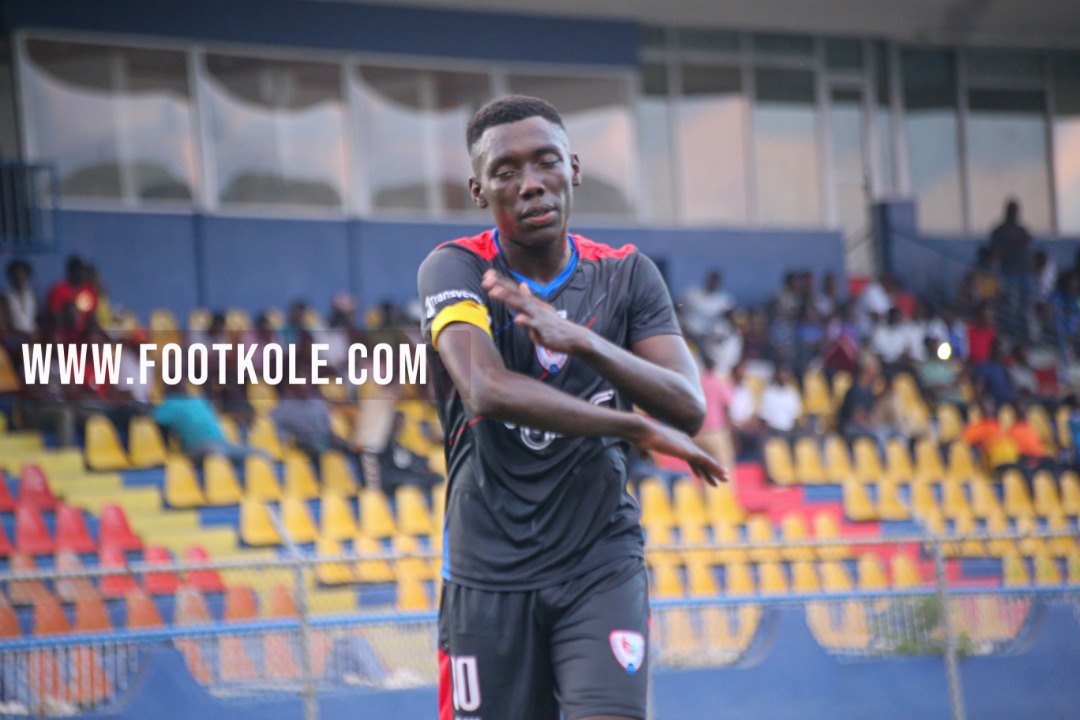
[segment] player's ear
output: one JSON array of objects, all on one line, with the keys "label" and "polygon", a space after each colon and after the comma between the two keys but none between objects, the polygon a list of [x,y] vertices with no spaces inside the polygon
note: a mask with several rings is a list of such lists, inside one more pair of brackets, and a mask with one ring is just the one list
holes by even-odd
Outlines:
[{"label": "player's ear", "polygon": [[581,168],[579,159],[577,154],[571,154],[570,159],[570,163],[572,170],[572,185],[576,187],[581,185]]},{"label": "player's ear", "polygon": [[468,181],[469,191],[475,205],[481,209],[488,209],[488,202],[481,192],[481,187],[479,182],[475,176],[471,176]]}]

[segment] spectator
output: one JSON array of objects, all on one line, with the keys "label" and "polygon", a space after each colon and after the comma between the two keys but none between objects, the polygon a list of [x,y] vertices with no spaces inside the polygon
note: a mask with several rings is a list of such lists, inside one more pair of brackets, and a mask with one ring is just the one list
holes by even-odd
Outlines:
[{"label": "spectator", "polygon": [[760,407],[760,417],[771,431],[785,434],[794,432],[802,413],[802,402],[791,372],[787,366],[778,365],[774,372],[772,379],[763,392]]},{"label": "spectator", "polygon": [[1069,273],[1063,279],[1062,286],[1056,291],[1052,299],[1051,308],[1059,356],[1063,362],[1072,357],[1080,336],[1080,273]]},{"label": "spectator", "polygon": [[1046,302],[1050,299],[1057,285],[1058,271],[1056,264],[1044,250],[1039,250],[1033,255],[1034,288],[1036,301]]},{"label": "spectator", "polygon": [[997,337],[994,321],[994,313],[989,304],[985,304],[980,307],[976,320],[967,327],[967,343],[970,361],[974,366],[984,363],[989,359],[992,346]]},{"label": "spectator", "polygon": [[1071,456],[1066,456],[1065,460],[1075,467],[1080,468],[1080,400],[1075,394],[1071,394],[1065,398],[1063,405],[1068,409],[1066,421],[1067,425],[1067,431],[1072,440]]},{"label": "spectator", "polygon": [[823,278],[820,292],[813,301],[819,315],[824,318],[830,317],[839,309],[841,302],[839,295],[837,275],[829,271]]},{"label": "spectator", "polygon": [[769,342],[772,352],[770,358],[775,365],[792,365],[795,360],[796,346],[797,345],[795,315],[786,310],[782,311],[778,310],[769,327]]},{"label": "spectator", "polygon": [[789,317],[795,317],[802,303],[799,285],[800,281],[797,272],[787,272],[784,276],[782,287],[773,300],[772,311],[777,315],[785,315]]},{"label": "spectator", "polygon": [[283,383],[278,388],[279,400],[271,415],[280,434],[292,440],[296,447],[307,454],[317,464],[320,456],[325,450],[334,449],[350,453],[354,450],[350,444],[333,433],[328,402],[312,385]]},{"label": "spectator", "polygon": [[1,298],[6,306],[11,329],[25,339],[34,334],[37,324],[37,300],[31,284],[32,274],[32,268],[25,260],[12,260],[7,267],[7,277],[10,285]]},{"label": "spectator", "polygon": [[795,328],[795,368],[801,377],[811,362],[818,357],[824,346],[825,332],[816,307],[812,302],[803,306],[801,314]]},{"label": "spectator", "polygon": [[862,435],[874,435],[871,416],[875,403],[875,384],[879,377],[879,367],[876,361],[870,359],[861,363],[855,380],[845,395],[837,414],[837,425],[843,435],[849,439]]},{"label": "spectator", "polygon": [[946,307],[939,312],[931,311],[930,318],[926,325],[925,337],[934,341],[934,351],[926,357],[937,355],[942,344],[948,344],[948,358],[953,359],[964,359],[968,356],[967,343],[967,328],[961,321],[957,320],[953,312]]},{"label": "spectator", "polygon": [[995,303],[1001,291],[999,279],[994,267],[994,257],[989,245],[978,248],[975,265],[971,268],[962,280],[957,299],[957,305],[960,312],[966,315],[974,314],[982,305]]},{"label": "spectator", "polygon": [[208,399],[189,395],[185,379],[171,387],[161,404],[154,409],[152,415],[157,423],[177,437],[184,453],[197,463],[210,454],[221,454],[236,463],[241,463],[249,454],[266,455],[261,451],[227,441],[217,415]]},{"label": "spectator", "polygon": [[855,372],[858,367],[858,362],[860,339],[859,332],[853,320],[853,305],[849,302],[843,304],[829,321],[826,330],[826,337],[822,352],[822,357],[825,371],[830,378],[838,372]]},{"label": "spectator", "polygon": [[105,329],[112,327],[114,319],[108,294],[95,265],[87,263],[84,267],[85,281],[87,287],[91,288],[97,298],[96,305],[93,315],[93,322]]},{"label": "spectator", "polygon": [[[95,290],[87,283],[85,263],[76,256],[71,256],[67,259],[65,278],[52,287],[48,293],[46,305],[48,312],[59,318],[67,317],[61,325],[70,325],[76,336],[81,335],[96,311],[98,299]],[[73,308],[73,314],[70,314],[69,308]]]},{"label": "spectator", "polygon": [[964,430],[962,439],[979,453],[985,466],[992,470],[1004,465],[1012,465],[1018,463],[1020,456],[1016,445],[1002,430],[996,414],[993,400],[987,394],[978,397],[978,406],[981,412],[981,417],[973,417]]},{"label": "spectator", "polygon": [[964,402],[959,383],[959,376],[955,367],[949,360],[943,359],[938,355],[939,344],[936,339],[929,337],[924,340],[926,359],[917,366],[917,376],[919,384],[929,403],[933,405],[944,402],[960,405]]},{"label": "spectator", "polygon": [[1015,199],[1006,203],[1004,219],[992,232],[990,238],[991,249],[999,265],[1004,285],[1005,327],[1014,329],[1013,334],[1020,339],[1028,341],[1030,317],[1033,273],[1031,252],[1032,238],[1029,232],[1020,222],[1020,205]]},{"label": "spectator", "polygon": [[713,269],[707,275],[703,286],[693,288],[688,291],[683,301],[686,326],[691,335],[697,338],[704,338],[711,330],[713,325],[726,313],[735,307],[733,296],[723,290],[723,276],[719,270]]},{"label": "spectator", "polygon": [[1025,346],[1019,345],[1013,349],[1007,366],[1010,379],[1013,387],[1018,397],[1026,401],[1032,401],[1041,395],[1039,375],[1032,366]]},{"label": "spectator", "polygon": [[871,339],[871,349],[882,361],[888,370],[895,370],[898,366],[908,364],[913,354],[911,347],[911,333],[906,324],[901,322],[901,314],[899,309],[894,307],[889,309],[886,322],[875,329]]},{"label": "spectator", "polygon": [[1009,371],[1005,364],[1005,354],[1000,340],[995,339],[991,346],[990,353],[987,361],[973,368],[973,378],[976,384],[976,394],[987,394],[996,406],[1014,403],[1018,397]]},{"label": "spectator", "polygon": [[870,336],[874,328],[886,315],[893,306],[892,300],[885,287],[884,277],[874,279],[864,287],[857,300],[855,320],[862,336]]},{"label": "spectator", "polygon": [[729,311],[720,321],[714,324],[712,329],[705,339],[701,349],[702,355],[708,357],[715,367],[716,372],[722,374],[729,374],[734,367],[743,357],[743,340],[742,331],[746,324],[746,315],[741,312]]},{"label": "spectator", "polygon": [[700,379],[706,407],[705,418],[701,429],[694,439],[695,443],[715,459],[725,468],[732,469],[735,464],[735,453],[728,414],[728,410],[734,396],[735,389],[731,379],[718,375],[711,359],[703,358],[704,368]]},{"label": "spectator", "polygon": [[732,389],[731,401],[728,407],[728,415],[738,456],[760,454],[761,444],[765,431],[765,426],[758,413],[758,404],[752,387],[745,377],[745,365],[741,363],[733,368],[731,377]]}]

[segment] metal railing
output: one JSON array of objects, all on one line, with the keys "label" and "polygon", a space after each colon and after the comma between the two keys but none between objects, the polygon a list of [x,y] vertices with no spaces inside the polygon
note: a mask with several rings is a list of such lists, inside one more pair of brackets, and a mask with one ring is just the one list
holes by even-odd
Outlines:
[{"label": "metal railing", "polygon": [[[132,562],[128,566],[0,573],[0,584],[9,596],[26,597],[37,582],[76,592],[78,582],[141,580],[144,585],[169,573],[193,583],[199,573],[218,572],[229,586],[253,589],[246,607],[243,593],[191,592],[186,584],[173,594],[162,594],[153,606],[164,616],[151,623],[132,622],[132,599],[121,603],[128,614],[127,629],[30,635],[0,640],[0,714],[59,715],[91,709],[124,694],[147,659],[149,649],[168,644],[180,650],[192,675],[213,694],[224,697],[278,693],[304,697],[305,719],[316,718],[318,694],[354,686],[387,690],[433,686],[437,683],[436,615],[431,606],[412,612],[379,605],[343,613],[320,601],[320,593],[357,593],[355,583],[327,591],[316,579],[325,570],[385,561],[396,569],[399,592],[411,563],[436,558],[429,552],[318,557],[287,541],[285,554],[271,558],[163,564]],[[946,554],[950,547],[1041,541],[1058,553],[1051,558],[1060,565],[1066,555],[1079,552],[1076,531],[950,536],[927,535],[714,545],[672,545],[647,549],[652,569],[672,561],[686,568],[703,554],[811,551],[819,561],[832,550],[916,545],[934,580],[902,589],[830,588],[771,593],[763,581],[743,596],[731,590],[706,596],[656,597],[653,601],[651,660],[656,670],[731,666],[768,654],[776,610],[801,608],[813,638],[830,653],[859,659],[918,654],[944,656],[954,718],[964,719],[959,657],[1008,651],[1020,644],[1048,598],[1066,598],[1080,608],[1080,588],[1066,571],[1055,585],[983,588],[955,586],[948,581]],[[29,609],[18,609],[25,623]]]},{"label": "metal railing", "polygon": [[57,215],[60,193],[58,175],[55,168],[51,165],[0,162],[0,251],[24,251],[55,250],[58,244]]}]

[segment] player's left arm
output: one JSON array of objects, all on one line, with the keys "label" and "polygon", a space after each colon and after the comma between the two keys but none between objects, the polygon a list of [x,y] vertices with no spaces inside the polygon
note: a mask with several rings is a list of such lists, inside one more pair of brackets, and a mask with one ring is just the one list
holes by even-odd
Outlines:
[{"label": "player's left arm", "polygon": [[528,328],[534,342],[554,351],[570,354],[585,362],[633,402],[653,416],[691,435],[699,431],[704,418],[705,404],[697,367],[682,337],[678,335],[670,300],[654,265],[646,261],[639,286],[633,289],[630,347],[628,351],[587,328],[560,317],[551,306],[532,295],[525,283],[518,285],[491,270],[485,275],[484,286],[491,298],[503,303],[516,314],[516,322]]}]

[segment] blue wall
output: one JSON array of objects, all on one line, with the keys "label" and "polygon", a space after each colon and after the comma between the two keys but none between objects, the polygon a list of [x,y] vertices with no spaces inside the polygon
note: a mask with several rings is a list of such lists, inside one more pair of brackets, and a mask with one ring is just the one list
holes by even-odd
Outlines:
[{"label": "blue wall", "polygon": [[[386,299],[401,303],[415,297],[416,269],[429,251],[443,241],[479,232],[484,226],[470,224],[268,219],[76,211],[62,211],[62,252],[25,256],[34,265],[36,290],[43,295],[62,273],[65,254],[77,253],[96,265],[114,304],[131,309],[145,319],[151,309],[165,306],[181,317],[198,305],[216,309],[239,307],[254,313],[271,306],[282,308],[301,297],[325,313],[335,292],[349,291],[366,307]],[[718,267],[725,273],[729,290],[744,304],[761,304],[776,292],[786,269],[808,269],[819,275],[830,270],[843,276],[843,246],[838,233],[731,230],[676,230],[597,228],[582,227],[573,230],[616,247],[631,242],[663,266],[675,298],[700,281],[708,269]]]}]

